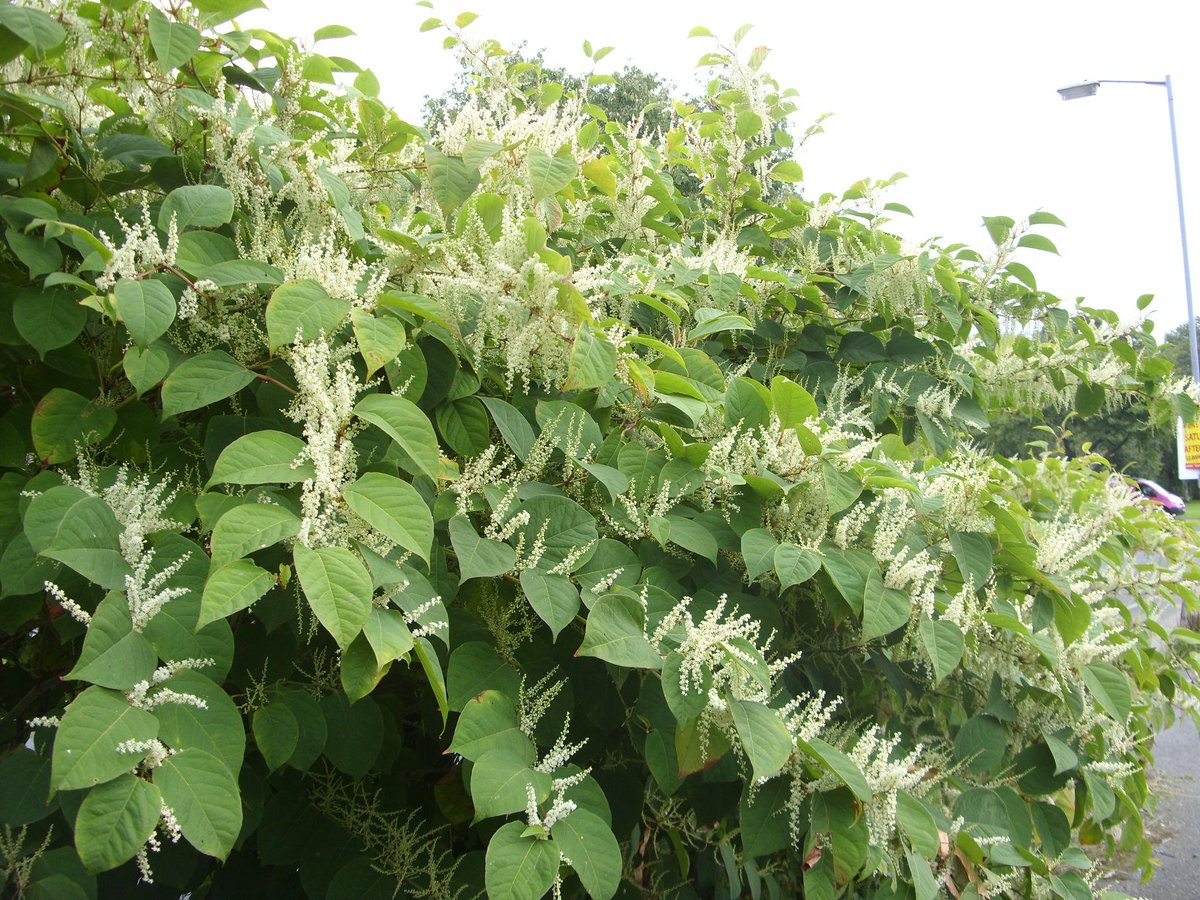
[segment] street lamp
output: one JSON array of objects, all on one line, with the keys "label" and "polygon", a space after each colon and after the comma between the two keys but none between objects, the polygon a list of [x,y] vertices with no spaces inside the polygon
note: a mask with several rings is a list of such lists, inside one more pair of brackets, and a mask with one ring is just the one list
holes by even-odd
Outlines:
[{"label": "street lamp", "polygon": [[1200,382],[1200,354],[1197,347],[1196,325],[1193,307],[1189,260],[1176,126],[1171,78],[1168,74],[1163,81],[1137,80],[1104,80],[1088,81],[1058,89],[1059,94],[1063,100],[1072,100],[1096,95],[1100,83],[1142,84],[1165,87],[1166,91],[1171,134],[1181,242],[1182,246],[1186,301],[1187,305],[1189,344],[1192,378]]}]

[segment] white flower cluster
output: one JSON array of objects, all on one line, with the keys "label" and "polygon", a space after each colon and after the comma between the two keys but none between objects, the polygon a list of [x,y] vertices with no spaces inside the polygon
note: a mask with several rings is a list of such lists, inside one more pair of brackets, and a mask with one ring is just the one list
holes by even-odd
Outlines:
[{"label": "white flower cluster", "polygon": [[161,242],[147,203],[143,200],[141,221],[131,223],[117,216],[124,233],[124,240],[119,246],[103,231],[98,232],[100,239],[111,253],[101,274],[96,277],[95,284],[100,291],[109,291],[122,278],[137,279],[153,271],[174,265],[178,251],[179,236],[174,215],[168,226],[166,247]]},{"label": "white flower cluster", "polygon": [[186,528],[185,524],[166,517],[166,511],[178,493],[178,486],[172,486],[166,482],[152,483],[148,474],[143,473],[135,474],[126,464],[118,467],[114,481],[107,487],[100,487],[101,472],[89,459],[80,457],[76,476],[64,473],[64,481],[77,487],[92,496],[99,497],[108,505],[122,528],[120,543],[123,558],[131,565],[137,565],[145,552],[145,538],[160,531],[180,531]]},{"label": "white flower cluster", "polygon": [[503,213],[499,238],[494,243],[477,214],[472,214],[462,235],[437,242],[438,266],[417,278],[413,288],[440,301],[459,323],[472,323],[462,338],[477,356],[493,361],[503,369],[508,388],[519,382],[526,387],[534,377],[550,385],[560,385],[568,373],[571,341],[579,325],[559,297],[567,279],[530,251],[529,223],[506,205]]},{"label": "white flower cluster", "polygon": [[357,475],[357,455],[351,440],[362,426],[356,422],[353,411],[357,397],[367,386],[359,380],[350,357],[357,349],[352,342],[334,348],[323,338],[309,342],[298,342],[289,349],[288,356],[299,390],[286,412],[289,418],[302,425],[306,446],[295,465],[306,459],[313,464],[314,477],[303,482],[301,503],[303,515],[298,541],[309,547],[342,545],[351,537],[343,513],[342,491]]},{"label": "white flower cluster", "polygon": [[154,548],[144,552],[133,568],[132,574],[124,577],[126,598],[131,616],[134,631],[143,631],[153,617],[170,601],[186,595],[190,589],[185,587],[168,587],[167,582],[183,567],[191,553],[185,554],[157,573],[152,573],[151,569],[155,554]]},{"label": "white flower cluster", "polygon": [[365,309],[373,309],[376,301],[387,282],[390,273],[387,268],[378,264],[370,265],[363,261],[352,258],[348,250],[341,246],[338,232],[332,227],[328,227],[310,239],[297,240],[281,268],[289,279],[311,279],[322,285],[329,297],[345,300]]},{"label": "white flower cluster", "polygon": [[440,594],[408,611],[401,610],[414,638],[422,637],[427,638],[433,637],[449,629],[449,623],[445,620],[436,620],[429,622],[421,622],[421,618],[437,607],[443,602]]},{"label": "white flower cluster", "polygon": [[65,482],[105,501],[122,529],[119,541],[122,556],[132,569],[132,575],[125,575],[125,594],[135,631],[142,631],[154,616],[169,602],[187,594],[190,589],[183,587],[168,587],[167,583],[180,569],[191,555],[186,553],[159,572],[151,573],[156,550],[147,546],[147,537],[164,530],[179,531],[185,529],[186,525],[166,517],[166,510],[177,494],[178,487],[171,487],[165,482],[153,484],[147,474],[133,475],[129,467],[123,465],[118,469],[113,483],[107,487],[100,487],[100,472],[92,462],[81,457],[76,476],[64,475]]},{"label": "white flower cluster", "polygon": [[566,685],[565,679],[554,679],[558,671],[556,667],[540,679],[531,687],[527,689],[525,677],[522,677],[518,693],[517,710],[520,730],[532,741],[537,724],[549,709],[554,700]]},{"label": "white flower cluster", "polygon": [[52,596],[71,617],[85,626],[90,625],[91,615],[75,601],[69,598],[61,588],[53,582],[47,580],[43,583],[45,591]]},{"label": "white flower cluster", "polygon": [[923,747],[919,744],[905,756],[893,759],[892,755],[900,743],[900,734],[887,739],[880,736],[878,726],[872,725],[858,740],[849,755],[862,771],[873,794],[872,800],[866,804],[865,811],[872,844],[885,845],[895,831],[897,792],[901,790],[910,791],[922,783],[929,769],[920,763]]},{"label": "white flower cluster", "polygon": [[215,660],[211,658],[190,658],[182,660],[169,662],[155,670],[149,679],[138,682],[126,695],[131,705],[137,708],[151,710],[163,704],[178,704],[192,706],[199,709],[207,709],[207,702],[194,694],[176,691],[161,685],[180,671],[215,666]]},{"label": "white flower cluster", "polygon": [[117,753],[142,756],[141,765],[147,772],[162,765],[175,752],[156,739],[139,740],[131,739],[120,743],[115,747]]},{"label": "white flower cluster", "polygon": [[[761,622],[747,613],[739,614],[736,607],[727,613],[728,595],[722,594],[715,605],[696,622],[691,613],[692,597],[684,597],[662,620],[654,632],[645,634],[651,644],[669,652],[668,639],[679,642],[674,649],[682,658],[679,670],[681,691],[685,694],[704,689],[700,686],[708,682],[708,707],[718,712],[725,711],[725,698],[766,702],[770,699],[773,678],[798,658],[798,654],[770,662],[765,659],[765,651],[771,641],[761,639]],[[647,601],[644,589],[641,598],[644,607]],[[764,670],[770,675],[765,679],[760,675]]]},{"label": "white flower cluster", "polygon": [[554,744],[541,760],[533,767],[535,771],[547,774],[551,774],[568,763],[573,756],[586,745],[587,739],[577,743],[569,743],[568,738],[570,727],[570,712],[565,715],[564,725]]}]

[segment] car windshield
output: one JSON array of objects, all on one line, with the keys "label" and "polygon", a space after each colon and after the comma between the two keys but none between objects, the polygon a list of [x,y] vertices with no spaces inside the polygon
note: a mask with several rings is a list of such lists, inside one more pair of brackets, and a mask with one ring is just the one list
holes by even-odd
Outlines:
[{"label": "car windshield", "polygon": [[1160,494],[1165,494],[1169,493],[1165,488],[1153,481],[1148,479],[1139,479],[1140,483],[1145,487],[1147,487]]}]

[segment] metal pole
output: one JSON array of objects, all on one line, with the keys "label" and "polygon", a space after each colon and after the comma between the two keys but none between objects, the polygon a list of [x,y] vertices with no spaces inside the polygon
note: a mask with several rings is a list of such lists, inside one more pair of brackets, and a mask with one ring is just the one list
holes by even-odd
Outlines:
[{"label": "metal pole", "polygon": [[1190,355],[1192,376],[1194,380],[1200,381],[1200,353],[1197,346],[1196,324],[1191,286],[1190,263],[1188,248],[1177,134],[1171,80],[1168,74],[1165,79],[1169,114],[1180,229],[1187,309]]}]

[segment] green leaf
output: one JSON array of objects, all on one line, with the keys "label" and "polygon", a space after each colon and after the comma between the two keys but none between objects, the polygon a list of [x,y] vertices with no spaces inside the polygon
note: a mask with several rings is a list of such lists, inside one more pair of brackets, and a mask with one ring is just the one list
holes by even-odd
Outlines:
[{"label": "green leaf", "polygon": [[1102,709],[1119,723],[1124,724],[1130,715],[1132,700],[1127,676],[1110,663],[1100,660],[1083,666],[1081,673],[1084,682],[1089,692]]},{"label": "green leaf", "polygon": [[615,895],[621,879],[622,859],[619,847],[611,828],[598,816],[585,809],[577,809],[555,822],[551,829],[552,836],[561,854],[570,860],[572,867],[592,900],[609,900]]},{"label": "green leaf", "polygon": [[390,662],[381,664],[372,645],[364,634],[359,634],[341,654],[340,679],[343,690],[351,704],[355,703],[371,693],[390,666]]},{"label": "green leaf", "polygon": [[974,588],[979,589],[985,585],[991,573],[994,552],[991,540],[987,535],[979,532],[950,532],[949,537],[954,557],[964,578],[971,577]]},{"label": "green leaf", "polygon": [[822,740],[815,738],[805,743],[801,743],[800,747],[821,763],[829,771],[848,787],[855,797],[862,802],[869,802],[873,796],[870,786],[858,765],[845,753]]},{"label": "green leaf", "polygon": [[38,9],[5,4],[0,7],[0,26],[10,31],[23,42],[34,50],[39,57],[62,44],[66,37],[66,32],[62,25],[48,14]]},{"label": "green leaf", "polygon": [[233,194],[227,189],[217,185],[203,184],[199,185],[188,185],[174,189],[163,202],[158,217],[158,227],[166,233],[173,219],[180,232],[189,227],[218,227],[231,222],[234,209]]},{"label": "green leaf", "polygon": [[471,578],[493,578],[511,571],[516,562],[516,553],[508,544],[479,536],[467,517],[459,515],[449,519],[449,530],[452,546],[458,562],[460,580],[465,581]]},{"label": "green leaf", "polygon": [[426,149],[426,158],[430,182],[430,188],[446,220],[449,221],[452,215],[474,192],[480,182],[480,174],[478,168],[468,165],[462,158],[445,155],[431,146]]},{"label": "green leaf", "polygon": [[646,737],[644,748],[644,755],[647,767],[655,781],[666,796],[672,796],[683,783],[683,779],[679,774],[679,765],[676,756],[674,734],[671,730],[665,731],[655,728]]},{"label": "green leaf", "polygon": [[693,343],[701,339],[724,331],[739,330],[752,330],[753,326],[746,317],[717,310],[700,308],[696,310],[694,314],[698,324],[689,330],[687,336],[688,343]]},{"label": "green leaf", "polygon": [[719,549],[716,537],[699,521],[676,515],[668,515],[665,519],[669,526],[668,540],[680,547],[716,563]]},{"label": "green leaf", "polygon": [[822,560],[815,552],[790,543],[778,544],[774,552],[773,562],[775,571],[780,581],[780,591],[793,585],[802,583],[808,580],[821,568]]},{"label": "green leaf", "polygon": [[785,428],[793,428],[804,423],[807,419],[819,416],[817,405],[811,394],[800,385],[782,376],[777,376],[771,380],[770,392],[773,406],[776,414]]},{"label": "green leaf", "polygon": [[190,748],[174,754],[154,771],[155,783],[161,792],[163,800],[174,812],[184,837],[199,851],[222,860],[228,855],[240,831],[242,822],[242,807],[237,781],[221,759],[203,750]]},{"label": "green leaf", "polygon": [[1055,762],[1054,774],[1059,775],[1063,773],[1072,771],[1077,768],[1079,760],[1077,754],[1066,742],[1043,729],[1043,736]]},{"label": "green leaf", "polygon": [[481,641],[470,641],[456,647],[450,657],[448,681],[448,701],[450,709],[460,712],[469,700],[488,689],[495,689],[508,696],[517,696],[521,679],[515,670],[501,659],[492,646]]},{"label": "green leaf", "polygon": [[568,375],[562,390],[571,391],[585,390],[602,387],[615,378],[617,360],[617,352],[615,346],[605,337],[596,337],[588,328],[582,328],[576,336],[570,353]]},{"label": "green leaf", "polygon": [[348,301],[332,298],[319,283],[311,279],[300,279],[285,282],[274,290],[266,308],[266,320],[270,350],[274,353],[278,348],[296,343],[316,341],[322,335],[332,336],[352,309]]},{"label": "green leaf", "polygon": [[114,288],[116,310],[136,345],[144,348],[167,331],[176,317],[176,300],[170,290],[162,283],[153,279],[135,280],[122,278]]},{"label": "green leaf", "polygon": [[[242,285],[277,285],[284,281],[284,274],[275,267],[256,260],[236,259],[216,263],[203,269],[198,275],[220,288],[232,287]],[[188,232],[192,235],[208,234],[204,232]]]},{"label": "green leaf", "polygon": [[297,461],[308,446],[304,440],[284,432],[267,430],[249,433],[235,440],[222,451],[216,462],[208,486],[219,483],[247,485],[270,483],[298,483],[315,477],[311,461]]},{"label": "green leaf", "polygon": [[414,648],[413,636],[403,615],[399,610],[388,608],[379,608],[373,606],[368,620],[363,629],[363,634],[374,653],[379,668],[402,657]]},{"label": "green leaf", "polygon": [[439,405],[435,411],[435,418],[440,432],[452,451],[463,457],[471,457],[482,453],[490,443],[490,432],[487,413],[478,398],[474,396],[468,396]]},{"label": "green leaf", "polygon": [[486,690],[466,703],[459,718],[449,750],[473,761],[478,760],[484,753],[501,746],[508,746],[522,753],[530,765],[534,760],[534,749],[529,740],[519,728],[516,708],[509,697],[495,690]]},{"label": "green leaf", "polygon": [[743,852],[748,857],[759,857],[771,855],[791,845],[786,806],[790,800],[790,787],[787,779],[777,778],[743,793],[739,807],[739,820]]},{"label": "green leaf", "polygon": [[521,572],[520,579],[521,587],[530,605],[541,619],[548,625],[555,640],[567,625],[573,621],[580,608],[580,593],[567,576],[543,574],[533,569],[526,569]]},{"label": "green leaf", "polygon": [[986,778],[996,774],[1002,765],[1007,744],[1007,733],[1002,723],[989,715],[977,715],[967,720],[960,728],[954,742],[955,757],[970,771]]},{"label": "green leaf", "polygon": [[679,766],[678,775],[682,777],[706,770],[717,764],[730,749],[729,741],[721,730],[706,723],[704,718],[699,717],[685,722],[679,722],[675,732],[675,751]]},{"label": "green leaf", "polygon": [[223,351],[217,350],[197,355],[184,360],[164,381],[161,393],[164,419],[181,413],[206,407],[235,394],[255,379],[255,375]]},{"label": "green leaf", "polygon": [[934,900],[941,895],[941,886],[930,867],[930,864],[919,856],[911,852],[906,852],[905,856],[916,894],[916,900]]},{"label": "green leaf", "polygon": [[392,394],[369,394],[357,403],[353,412],[360,418],[378,427],[391,437],[417,466],[420,472],[437,481],[441,470],[438,443],[429,419],[413,402]]},{"label": "green leaf", "polygon": [[907,592],[884,586],[882,576],[877,567],[868,572],[864,592],[863,625],[863,640],[867,641],[890,634],[908,623],[912,608],[912,600]]},{"label": "green leaf", "polygon": [[1017,241],[1017,246],[1058,254],[1058,251],[1054,243],[1049,239],[1041,235],[1035,234],[1025,234]]},{"label": "green leaf", "polygon": [[279,768],[291,758],[295,752],[299,741],[300,729],[295,714],[287,704],[280,702],[273,702],[255,711],[253,719],[253,731],[256,744],[270,772]]},{"label": "green leaf", "polygon": [[0,757],[0,824],[8,826],[20,826],[34,823],[54,813],[58,808],[56,803],[47,800],[50,794],[50,760],[45,756],[27,748],[19,747]]},{"label": "green leaf", "polygon": [[170,358],[164,350],[154,347],[144,349],[131,345],[124,355],[123,366],[127,378],[140,396],[160,383],[170,370]]},{"label": "green leaf", "polygon": [[162,800],[158,787],[143,779],[126,774],[112,781],[94,787],[80,805],[75,822],[75,846],[84,865],[92,872],[108,871],[133,858],[153,833],[160,817]]},{"label": "green leaf", "polygon": [[530,147],[527,165],[534,203],[539,204],[543,200],[556,194],[573,180],[577,172],[578,164],[569,151],[565,148],[552,156],[537,147]]},{"label": "green leaf", "polygon": [[661,669],[662,659],[643,633],[644,611],[636,598],[626,595],[610,594],[600,598],[588,615],[584,640],[575,655],[597,657],[615,665],[631,668]]},{"label": "green leaf", "polygon": [[384,742],[384,721],[378,706],[369,696],[352,705],[343,693],[335,691],[325,696],[320,703],[326,721],[327,733],[325,755],[337,769],[358,780],[363,779],[370,770],[379,756]]},{"label": "green leaf", "polygon": [[422,637],[415,637],[413,651],[422,668],[432,692],[442,719],[443,729],[448,721],[449,707],[444,674],[437,654],[429,639]]},{"label": "green leaf", "polygon": [[743,141],[748,141],[755,137],[763,128],[763,120],[758,114],[749,109],[743,109],[737,113],[735,128],[737,134]]},{"label": "green leaf", "polygon": [[30,430],[35,450],[39,459],[50,466],[74,459],[79,445],[86,446],[97,443],[107,437],[117,423],[117,417],[114,411],[67,389],[54,387],[45,394],[34,409]]},{"label": "green leaf", "polygon": [[743,749],[750,761],[755,779],[764,780],[776,775],[788,760],[793,748],[792,740],[787,728],[777,712],[763,704],[752,701],[730,699],[728,705]]},{"label": "green leaf", "polygon": [[955,623],[943,619],[933,620],[927,617],[922,617],[919,622],[920,638],[933,667],[935,684],[939,683],[957,667],[962,658],[964,647],[963,633]]},{"label": "green leaf", "polygon": [[405,347],[407,336],[402,322],[391,316],[375,316],[365,310],[356,308],[351,312],[352,328],[361,353],[366,364],[368,380],[377,371],[396,358]]},{"label": "green leaf", "polygon": [[[596,520],[586,509],[566,497],[554,495],[541,495],[530,498],[522,504],[522,509],[529,514],[530,520],[518,533],[524,535],[525,547],[530,547],[541,537],[545,547],[545,551],[538,563],[538,569],[545,570],[553,568],[564,562],[570,555],[593,544],[598,538]],[[573,569],[582,566],[591,557],[591,550],[576,558]]]},{"label": "green leaf", "polygon": [[487,896],[492,900],[540,900],[550,889],[558,872],[560,851],[554,841],[532,836],[524,836],[525,826],[522,822],[508,822],[493,834],[488,844],[485,861],[485,881]]},{"label": "green leaf", "polygon": [[21,336],[43,356],[50,351],[68,345],[78,337],[87,321],[87,311],[68,290],[43,290],[29,288],[16,293],[12,305],[13,322]]},{"label": "green leaf", "polygon": [[200,45],[201,35],[194,27],[183,23],[171,22],[163,12],[154,7],[150,8],[149,26],[149,38],[157,59],[164,69],[169,70],[180,68],[193,57]]},{"label": "green leaf", "polygon": [[176,263],[182,270],[199,278],[207,277],[207,273],[214,267],[227,262],[241,261],[237,245],[229,238],[219,233],[200,231],[187,231],[180,236]]},{"label": "green leaf", "polygon": [[348,550],[338,547],[324,547],[313,549],[297,544],[294,550],[296,571],[305,595],[315,615],[341,648],[345,649],[362,629],[370,613],[373,589],[370,575],[358,558]]},{"label": "green leaf", "polygon": [[221,760],[232,773],[241,771],[245,752],[246,736],[241,712],[221,686],[201,672],[213,674],[213,669],[209,667],[198,671],[187,670],[179,672],[165,683],[170,689],[199,697],[206,705],[204,710],[188,704],[168,703],[156,707],[154,714],[159,723],[159,739],[175,750],[194,748],[211,754]]},{"label": "green leaf", "polygon": [[[858,477],[852,472],[841,472],[826,459],[822,464],[822,470],[825,478],[827,499],[830,516],[850,507],[862,492],[862,485]],[[801,434],[798,426],[797,433]]]},{"label": "green leaf", "polygon": [[85,788],[111,780],[135,767],[140,758],[137,754],[117,752],[117,746],[130,741],[147,741],[158,737],[158,723],[154,716],[144,710],[132,707],[121,693],[93,685],[76,697],[67,708],[55,736],[50,783],[52,791]]},{"label": "green leaf", "polygon": [[428,563],[433,539],[433,519],[429,508],[419,493],[409,484],[394,476],[376,472],[368,472],[343,490],[343,496],[349,508],[383,535],[405,549],[411,551]]},{"label": "green leaf", "polygon": [[598,188],[605,195],[611,198],[615,198],[617,193],[617,182],[616,177],[611,168],[605,163],[603,158],[594,158],[584,163],[582,167],[582,174]]},{"label": "green leaf", "polygon": [[305,771],[318,759],[325,747],[328,736],[328,728],[325,714],[320,705],[307,691],[299,688],[291,688],[280,692],[280,702],[286,705],[296,719],[299,729],[299,735],[295,751],[286,763],[301,771]]},{"label": "green leaf", "polygon": [[213,530],[210,545],[213,566],[217,566],[240,558],[264,548],[295,537],[301,526],[301,521],[290,511],[278,505],[252,502],[235,507],[221,516]]},{"label": "green leaf", "polygon": [[275,584],[275,577],[247,559],[236,559],[213,569],[205,585],[201,601],[200,614],[197,623],[197,630],[216,620],[223,619],[236,612],[249,607],[269,591]]},{"label": "green leaf", "polygon": [[498,398],[480,397],[481,401],[487,409],[501,435],[517,457],[523,462],[532,448],[535,441],[533,429],[527,419],[514,407],[506,401]]},{"label": "green leaf", "polygon": [[701,668],[701,677],[699,681],[693,676],[688,679],[687,691],[683,689],[683,670],[684,658],[679,652],[673,651],[668,654],[663,662],[661,687],[664,697],[671,712],[680,723],[697,718],[708,705],[708,692],[712,685],[712,674],[707,668]]},{"label": "green leaf", "polygon": [[486,818],[524,811],[528,801],[528,786],[534,786],[538,801],[543,802],[549,794],[550,780],[549,776],[531,769],[527,755],[510,747],[499,747],[482,753],[471,769],[470,790],[475,810],[475,822]]},{"label": "green leaf", "polygon": [[939,830],[933,817],[926,805],[905,791],[898,791],[896,796],[897,802],[897,825],[916,850],[929,859],[935,858],[940,851],[940,839]]},{"label": "green leaf", "polygon": [[792,160],[785,160],[772,167],[768,174],[772,179],[787,183],[798,183],[804,180],[803,170],[799,163]]},{"label": "green leaf", "polygon": [[753,581],[763,574],[772,570],[779,545],[775,538],[768,530],[761,528],[752,528],[743,533],[741,540],[741,549],[746,567],[746,577]]},{"label": "green leaf", "polygon": [[93,614],[85,638],[83,647],[75,666],[64,678],[68,680],[80,680],[112,689],[129,691],[139,681],[148,680],[156,667],[157,657],[146,637],[139,632],[133,631],[128,602],[122,594],[112,592],[102,601]]},{"label": "green leaf", "polygon": [[834,586],[856,614],[862,615],[867,582],[871,572],[879,573],[878,566],[870,554],[862,550],[830,551],[822,557],[822,566],[828,574]]},{"label": "green leaf", "polygon": [[51,488],[31,500],[24,521],[25,534],[33,551],[39,555],[62,562],[95,583],[109,590],[125,590],[125,578],[133,572],[120,554],[120,539],[122,529],[106,502],[69,484]]}]

